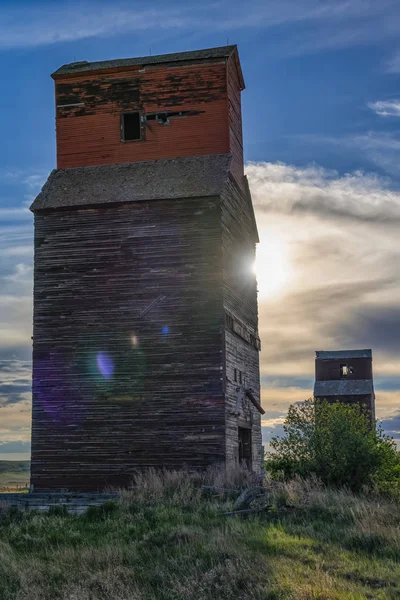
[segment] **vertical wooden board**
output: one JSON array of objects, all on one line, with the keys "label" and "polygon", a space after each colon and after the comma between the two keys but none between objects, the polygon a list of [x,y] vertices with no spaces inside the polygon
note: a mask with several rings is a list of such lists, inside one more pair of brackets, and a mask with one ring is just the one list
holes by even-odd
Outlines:
[{"label": "vertical wooden board", "polygon": [[243,183],[244,168],[243,149],[242,120],[241,97],[241,86],[236,65],[236,56],[232,55],[228,60],[227,65],[227,78],[228,100],[229,122],[229,137],[230,151],[232,155],[232,162],[231,171],[239,186],[242,187]]},{"label": "vertical wooden board", "polygon": [[231,180],[223,195],[221,216],[222,228],[224,310],[227,314],[225,330],[225,408],[226,430],[226,462],[228,466],[236,464],[238,457],[238,427],[247,427],[252,429],[252,440],[253,468],[255,472],[261,472],[261,415],[248,399],[245,399],[237,412],[237,402],[239,382],[234,380],[234,369],[238,370],[244,374],[245,378],[243,385],[252,389],[256,398],[260,399],[258,316],[256,279],[252,268],[255,258],[255,246],[253,222],[247,201],[236,182]]},{"label": "vertical wooden board", "polygon": [[224,305],[227,309],[255,331],[258,329],[257,283],[254,271],[255,253],[254,225],[248,203],[236,182],[231,180],[228,184],[222,198],[222,239],[223,261]]},{"label": "vertical wooden board", "polygon": [[252,465],[254,472],[261,473],[261,447],[262,443],[261,428],[261,416],[259,412],[247,398],[243,399],[239,406],[237,402],[239,383],[234,381],[234,368],[240,369],[245,378],[243,385],[252,389],[256,398],[260,398],[259,352],[230,331],[225,331],[225,340],[226,382],[225,404],[226,417],[226,463],[228,467],[236,465],[238,458],[238,427],[250,428],[252,432]]}]

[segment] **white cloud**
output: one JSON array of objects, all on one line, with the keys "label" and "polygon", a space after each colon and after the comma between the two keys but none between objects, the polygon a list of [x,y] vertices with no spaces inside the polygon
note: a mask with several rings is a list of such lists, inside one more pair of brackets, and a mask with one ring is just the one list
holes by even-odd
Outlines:
[{"label": "white cloud", "polygon": [[77,3],[66,4],[35,4],[34,8],[25,8],[25,10],[4,8],[0,11],[0,21],[3,25],[1,29],[0,47],[9,48],[39,46],[65,42],[71,42],[81,39],[103,36],[109,36],[136,31],[145,31],[151,29],[163,29],[174,30],[184,28],[187,24],[187,18],[181,16],[182,11],[177,7],[144,10],[128,4],[110,4],[104,5],[91,3]]},{"label": "white cloud", "polygon": [[10,275],[4,276],[4,280],[14,283],[19,283],[26,284],[30,285],[32,280],[33,271],[32,266],[22,263],[18,263],[15,267],[14,273]]},{"label": "white cloud", "polygon": [[304,168],[299,168],[281,163],[249,162],[246,169],[251,183],[254,202],[259,211],[277,210],[283,213],[304,212],[310,214],[332,215],[338,217],[371,220],[387,221],[400,218],[400,193],[390,189],[390,180],[376,175],[359,172],[349,173],[341,176],[335,171],[324,169],[315,165]]},{"label": "white cloud", "polygon": [[[390,179],[359,172],[342,174],[313,165],[301,168],[281,163],[249,163],[246,168],[254,200],[262,245],[267,245],[271,238],[279,239],[284,252],[284,260],[290,264],[289,276],[279,295],[260,298],[260,332],[262,340],[261,371],[265,384],[262,391],[262,402],[267,412],[264,427],[265,431],[279,429],[289,404],[310,397],[314,371],[314,350],[365,347],[373,347],[374,369],[380,380],[377,390],[377,414],[388,422],[397,414],[400,391],[380,391],[379,385],[395,378],[400,371],[400,250],[398,243],[398,231],[400,224],[400,192],[393,189]],[[0,227],[0,350],[30,346],[32,315],[31,261],[22,254],[32,251],[32,228],[24,224]],[[17,412],[23,401],[12,407],[4,407],[0,412],[2,427],[7,431],[9,417],[15,427],[26,427],[25,414]],[[6,433],[0,432],[0,439],[6,439]],[[269,272],[260,274],[268,279]],[[7,375],[5,383],[12,383]],[[17,429],[11,435],[19,435]]]},{"label": "white cloud", "polygon": [[[269,429],[280,429],[279,421],[290,403],[303,400],[311,395],[314,372],[314,350],[373,347],[375,373],[380,377],[377,387],[377,415],[388,418],[394,409],[400,392],[380,392],[379,386],[392,382],[400,371],[400,276],[400,250],[397,243],[400,220],[400,193],[392,189],[390,179],[359,172],[344,175],[313,165],[304,168],[274,163],[250,163],[246,167],[256,211],[261,243],[267,247],[271,240],[279,239],[290,275],[279,295],[260,297],[259,310],[262,345],[261,368],[264,384],[261,397],[269,419],[279,419]],[[260,272],[260,277],[268,279],[269,272]],[[279,413],[270,416],[271,410]]]},{"label": "white cloud", "polygon": [[370,108],[380,116],[386,117],[391,116],[396,117],[400,117],[400,99],[392,99],[394,100],[379,101],[368,103],[368,107]]},{"label": "white cloud", "polygon": [[31,342],[30,338],[32,334],[32,287],[33,229],[32,224],[7,225],[4,221],[0,229],[0,353],[5,353],[7,348],[11,353],[17,348],[29,348]]}]

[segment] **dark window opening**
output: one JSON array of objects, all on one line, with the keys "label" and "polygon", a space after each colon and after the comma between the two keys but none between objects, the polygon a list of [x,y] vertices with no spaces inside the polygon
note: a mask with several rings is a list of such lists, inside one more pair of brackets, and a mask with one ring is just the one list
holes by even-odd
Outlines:
[{"label": "dark window opening", "polygon": [[234,368],[234,381],[239,383],[240,384],[245,384],[245,375],[243,372],[236,368]]},{"label": "dark window opening", "polygon": [[159,124],[164,125],[168,125],[170,122],[170,118],[179,118],[196,115],[203,113],[204,111],[187,110],[185,111],[169,111],[154,113],[150,113],[145,116],[146,121],[150,121],[154,120],[158,122]]},{"label": "dark window opening", "polygon": [[239,454],[239,463],[245,466],[250,469],[252,465],[252,442],[251,429],[248,429],[239,427],[238,430]]},{"label": "dark window opening", "polygon": [[345,364],[341,364],[343,365],[340,365],[340,376],[342,377],[346,377],[354,373],[354,371],[353,367],[350,366]]},{"label": "dark window opening", "polygon": [[234,321],[232,316],[226,313],[225,315],[226,325],[228,328],[233,330],[234,325]]},{"label": "dark window opening", "polygon": [[122,114],[122,121],[121,125],[122,133],[121,139],[124,141],[140,140],[142,136],[141,133],[141,120],[139,112],[130,112]]}]

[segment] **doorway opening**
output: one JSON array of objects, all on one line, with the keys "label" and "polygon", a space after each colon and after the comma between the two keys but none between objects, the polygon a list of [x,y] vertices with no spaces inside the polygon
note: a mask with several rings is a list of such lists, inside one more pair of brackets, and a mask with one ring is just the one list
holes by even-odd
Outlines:
[{"label": "doorway opening", "polygon": [[239,452],[239,463],[241,466],[245,466],[250,470],[252,466],[252,448],[251,429],[243,428],[239,427],[238,430]]}]

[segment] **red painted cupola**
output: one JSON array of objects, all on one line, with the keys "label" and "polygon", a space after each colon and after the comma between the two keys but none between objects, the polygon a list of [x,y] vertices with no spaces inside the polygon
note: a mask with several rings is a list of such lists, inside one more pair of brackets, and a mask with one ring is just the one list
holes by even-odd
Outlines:
[{"label": "red painted cupola", "polygon": [[244,83],[237,48],[233,45],[203,50],[135,58],[93,62],[83,61],[62,66],[52,76],[55,81],[56,105],[57,167],[64,168],[124,163],[160,159],[230,153],[232,157],[231,172],[240,183],[243,175],[243,156],[241,110],[241,93]]}]

